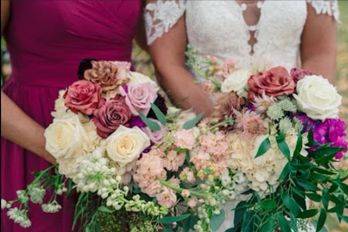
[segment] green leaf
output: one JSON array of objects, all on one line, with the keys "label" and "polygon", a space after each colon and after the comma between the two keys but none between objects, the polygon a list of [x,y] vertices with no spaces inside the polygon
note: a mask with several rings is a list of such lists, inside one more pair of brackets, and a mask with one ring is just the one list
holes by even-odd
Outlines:
[{"label": "green leaf", "polygon": [[216,214],[212,216],[211,221],[210,219],[210,224],[212,231],[216,231],[221,225],[224,222],[225,218],[225,214],[224,210],[221,210],[220,214],[216,215]]},{"label": "green leaf", "polygon": [[104,213],[112,213],[115,211],[105,206],[100,206],[98,209],[98,211],[100,211]]},{"label": "green leaf", "polygon": [[273,218],[274,217],[270,217],[268,221],[264,224],[262,226],[260,230],[262,232],[268,232],[273,231],[273,230],[275,226],[275,222]]},{"label": "green leaf", "polygon": [[302,135],[300,134],[298,134],[298,136],[295,149],[293,155],[295,156],[300,155],[300,154],[302,150],[302,146],[303,142],[302,139]]},{"label": "green leaf", "polygon": [[304,180],[296,180],[296,183],[307,191],[316,191],[317,189],[316,185],[314,183]]},{"label": "green leaf", "polygon": [[340,183],[339,185],[341,190],[346,194],[348,195],[348,185],[344,183]]},{"label": "green leaf", "polygon": [[315,193],[307,193],[306,196],[310,199],[316,202],[320,202],[321,200],[321,196]]},{"label": "green leaf", "polygon": [[313,169],[314,171],[325,175],[333,175],[337,173],[328,170],[317,167]]},{"label": "green leaf", "polygon": [[277,218],[282,232],[291,232],[289,225],[289,223],[282,214],[278,214]]},{"label": "green leaf", "polygon": [[283,169],[279,177],[279,181],[282,181],[280,182],[284,181],[290,172],[291,170],[291,164],[289,163],[287,163]]},{"label": "green leaf", "polygon": [[278,134],[277,138],[276,136],[276,142],[277,140],[278,147],[285,157],[289,160],[290,160],[290,150],[285,140],[285,136],[282,134]]},{"label": "green leaf", "polygon": [[306,210],[301,212],[297,215],[297,218],[301,218],[303,219],[307,218],[311,218],[315,216],[318,212],[318,210],[316,209],[308,209],[310,210]]},{"label": "green leaf", "polygon": [[183,129],[187,129],[186,130],[190,129],[194,127],[200,122],[203,117],[203,114],[199,114],[197,115],[193,118],[189,120],[183,124]]},{"label": "green leaf", "polygon": [[326,211],[328,208],[329,200],[329,196],[328,189],[324,189],[322,195],[322,202],[325,209]]},{"label": "green leaf", "polygon": [[151,103],[151,108],[155,114],[157,119],[159,120],[157,121],[160,121],[162,125],[166,125],[167,122],[166,117],[162,112],[155,104]]},{"label": "green leaf", "polygon": [[276,202],[272,199],[268,199],[264,200],[259,203],[259,207],[264,210],[268,211],[272,210],[276,208]]},{"label": "green leaf", "polygon": [[234,217],[234,226],[236,227],[242,224],[243,218],[248,206],[247,203],[242,201],[243,202],[238,203],[234,211],[235,216]]},{"label": "green leaf", "polygon": [[317,224],[316,232],[319,232],[323,227],[325,223],[327,215],[326,216],[326,212],[325,209],[321,209],[320,212],[320,213]]},{"label": "green leaf", "polygon": [[285,193],[283,193],[281,197],[282,197],[282,200],[284,204],[291,212],[292,213],[296,216],[301,212],[299,205],[296,202],[296,201],[287,194]]},{"label": "green leaf", "polygon": [[270,139],[269,138],[265,138],[267,139],[264,139],[262,143],[260,145],[258,149],[257,153],[255,157],[256,158],[263,155],[264,154],[270,149],[271,145]]},{"label": "green leaf", "polygon": [[159,131],[161,128],[159,124],[154,121],[148,118],[142,113],[140,111],[140,117],[142,120],[146,125],[152,132]]},{"label": "green leaf", "polygon": [[158,221],[159,223],[166,224],[177,222],[184,220],[192,215],[188,213],[189,214],[184,214],[177,216],[169,216],[161,218]]}]

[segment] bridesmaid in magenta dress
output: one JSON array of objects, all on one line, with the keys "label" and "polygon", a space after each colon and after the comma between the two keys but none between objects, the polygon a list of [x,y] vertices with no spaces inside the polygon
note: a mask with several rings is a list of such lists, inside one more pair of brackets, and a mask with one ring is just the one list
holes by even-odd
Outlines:
[{"label": "bridesmaid in magenta dress", "polygon": [[[92,58],[107,60],[131,61],[132,42],[140,27],[142,4],[142,0],[1,0],[1,29],[5,36],[11,60],[12,70],[12,76],[4,85],[1,95],[1,130],[2,134],[1,145],[1,197],[5,199],[15,199],[16,191],[25,187],[33,178],[33,172],[44,169],[53,161],[52,157],[44,149],[44,143],[43,130],[53,121],[50,113],[53,109],[54,102],[58,95],[58,90],[66,87],[77,79],[77,68],[82,58]],[[56,214],[43,213],[37,205],[31,205],[29,215],[33,225],[28,229],[21,228],[7,218],[6,214],[2,210],[1,231],[7,232],[20,231],[47,232],[60,232],[71,231],[74,205],[71,199],[64,198],[60,201],[63,210]]]}]

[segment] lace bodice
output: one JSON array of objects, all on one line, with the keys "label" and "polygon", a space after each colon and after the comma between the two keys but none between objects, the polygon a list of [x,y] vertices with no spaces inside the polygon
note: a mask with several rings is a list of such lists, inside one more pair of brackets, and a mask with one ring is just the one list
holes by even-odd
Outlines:
[{"label": "lace bodice", "polygon": [[[308,5],[313,7],[317,14],[326,14],[331,16],[338,20],[338,8],[336,0],[304,0],[296,1],[286,0],[278,1],[262,0],[258,2],[257,6],[260,12],[260,16],[256,25],[248,25],[245,20],[243,15],[247,5],[241,4],[234,0],[211,0],[201,1],[189,0],[185,1],[181,0],[158,0],[146,6],[145,16],[148,42],[150,44],[169,30],[185,12],[185,18],[187,34],[189,45],[195,49],[201,55],[212,55],[222,59],[233,59],[239,68],[246,68],[282,65],[288,68],[294,67],[299,65],[299,56],[302,31],[306,21]],[[254,37],[255,43],[250,45],[249,40]]]}]

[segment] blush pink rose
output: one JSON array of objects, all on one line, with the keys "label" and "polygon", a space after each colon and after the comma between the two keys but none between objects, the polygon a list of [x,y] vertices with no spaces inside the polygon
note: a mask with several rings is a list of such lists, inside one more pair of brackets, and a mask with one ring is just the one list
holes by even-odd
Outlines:
[{"label": "blush pink rose", "polygon": [[155,86],[152,85],[154,84],[148,83],[138,83],[134,84],[129,84],[126,89],[122,87],[120,89],[120,94],[126,98],[126,103],[129,107],[131,111],[134,115],[139,115],[139,113],[144,113],[142,114],[147,115],[149,112],[151,107],[151,103],[152,103],[156,100],[157,96],[157,92]]},{"label": "blush pink rose", "polygon": [[253,75],[251,77],[248,81],[249,91],[249,99],[253,99],[257,96],[261,96],[262,94],[266,94],[266,95],[275,97],[283,95],[288,95],[293,93],[295,89],[295,82],[288,72],[284,67],[279,66],[269,70],[265,72]]},{"label": "blush pink rose", "polygon": [[127,105],[126,105],[124,97],[118,96],[109,100],[97,110],[95,112],[94,116],[93,121],[97,129],[97,134],[103,138],[106,138],[120,126],[126,124],[132,116],[132,115]]},{"label": "blush pink rose", "polygon": [[84,80],[79,80],[70,85],[64,96],[64,101],[66,106],[75,113],[80,112],[87,115],[91,115],[98,107],[101,100],[101,96],[102,90],[100,86],[91,82]]},{"label": "blush pink rose", "polygon": [[166,206],[164,207],[170,208],[176,205],[177,201],[177,198],[175,192],[171,189],[164,187],[163,191],[160,194],[156,195],[156,198],[158,202],[161,206]]}]

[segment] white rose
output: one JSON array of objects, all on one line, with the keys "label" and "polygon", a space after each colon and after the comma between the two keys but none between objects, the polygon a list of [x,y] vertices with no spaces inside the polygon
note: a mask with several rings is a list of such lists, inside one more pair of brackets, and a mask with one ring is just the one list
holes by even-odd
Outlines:
[{"label": "white rose", "polygon": [[221,88],[222,92],[227,93],[234,91],[235,92],[240,96],[245,97],[246,95],[246,90],[247,82],[250,76],[250,72],[246,70],[241,69],[232,73],[226,78],[222,84]]},{"label": "white rose", "polygon": [[324,120],[328,118],[334,118],[338,116],[339,108],[342,101],[342,97],[338,93],[335,87],[329,83],[329,81],[321,76],[314,75],[310,75],[301,80],[297,84],[297,94],[294,94],[294,96],[297,101],[298,106],[300,110],[307,114],[310,118],[315,119]]},{"label": "white rose", "polygon": [[68,118],[54,119],[53,123],[49,125],[45,131],[44,135],[46,139],[46,150],[53,155],[56,159],[63,158],[71,158],[79,152],[83,152],[81,148],[86,139],[87,136],[77,115]]},{"label": "white rose", "polygon": [[140,155],[146,147],[150,146],[150,140],[146,134],[142,130],[137,127],[129,128],[121,126],[106,139],[106,150],[108,155],[111,159],[119,164],[119,165],[124,166],[139,158]]},{"label": "white rose", "polygon": [[130,72],[130,77],[129,75],[130,80],[129,84],[135,84],[150,83],[156,87],[156,91],[160,90],[156,82],[149,77],[140,73],[136,72]]}]

